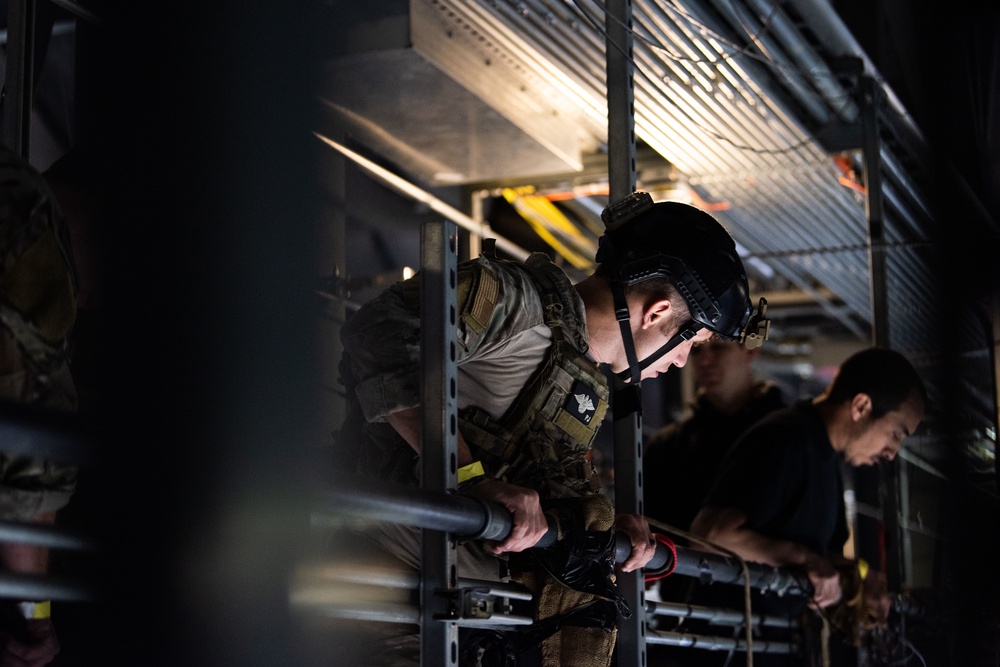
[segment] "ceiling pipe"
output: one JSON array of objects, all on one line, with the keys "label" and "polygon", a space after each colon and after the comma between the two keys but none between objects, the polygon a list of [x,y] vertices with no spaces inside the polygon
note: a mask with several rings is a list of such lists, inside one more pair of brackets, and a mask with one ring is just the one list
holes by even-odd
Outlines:
[{"label": "ceiling pipe", "polygon": [[[381,182],[403,195],[421,203],[475,235],[479,235],[482,230],[482,224],[399,176],[337,142],[314,131],[316,137],[356,163]],[[495,235],[496,247],[521,260],[526,259],[530,253],[506,238]]]}]

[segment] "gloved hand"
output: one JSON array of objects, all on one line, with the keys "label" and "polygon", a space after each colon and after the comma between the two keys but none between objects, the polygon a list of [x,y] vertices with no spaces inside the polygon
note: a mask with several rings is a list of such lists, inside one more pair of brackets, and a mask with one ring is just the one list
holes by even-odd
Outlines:
[{"label": "gloved hand", "polygon": [[[603,495],[580,498],[552,500],[547,503],[546,513],[557,522],[560,538],[550,547],[532,549],[527,552],[530,557],[554,578],[566,586],[575,590],[595,595],[615,603],[621,615],[626,618],[632,616],[627,602],[617,589],[614,577],[615,549],[615,538],[613,524],[613,509]],[[595,529],[596,525],[607,529]]]},{"label": "gloved hand", "polygon": [[21,637],[15,637],[9,632],[0,632],[0,643],[3,647],[0,651],[0,667],[43,667],[51,662],[59,652],[60,646],[52,624],[51,618],[26,619],[26,631]]}]

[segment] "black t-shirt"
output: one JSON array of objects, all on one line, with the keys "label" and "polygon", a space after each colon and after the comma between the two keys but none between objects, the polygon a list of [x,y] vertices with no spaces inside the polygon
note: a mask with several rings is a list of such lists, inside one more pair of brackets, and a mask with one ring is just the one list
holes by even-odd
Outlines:
[{"label": "black t-shirt", "polygon": [[718,474],[726,453],[745,430],[765,415],[786,405],[781,390],[773,383],[761,382],[755,386],[753,396],[741,410],[734,414],[723,414],[702,397],[693,406],[689,416],[658,431],[644,446],[643,467],[645,515],[686,532]]},{"label": "black t-shirt", "polygon": [[747,515],[749,527],[768,537],[793,541],[804,545],[820,554],[841,553],[848,535],[843,497],[840,456],[833,450],[820,414],[810,401],[804,400],[784,409],[772,412],[744,434],[731,451],[717,481],[707,496],[704,504],[739,509]]}]

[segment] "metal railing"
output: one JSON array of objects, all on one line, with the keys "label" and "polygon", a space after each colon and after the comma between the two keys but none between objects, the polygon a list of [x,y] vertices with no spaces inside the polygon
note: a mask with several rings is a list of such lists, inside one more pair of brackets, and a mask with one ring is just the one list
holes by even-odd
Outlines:
[{"label": "metal railing", "polygon": [[[380,482],[353,476],[341,476],[317,497],[313,523],[330,528],[348,529],[357,523],[390,522],[446,533],[455,539],[503,540],[512,528],[511,515],[505,508],[476,498],[452,493],[441,494],[421,488]],[[647,565],[649,571],[673,569],[673,576],[693,577],[706,584],[744,585],[747,579],[752,590],[779,596],[810,596],[812,588],[805,575],[712,552],[677,546],[675,555],[667,545],[658,542],[655,555]],[[461,612],[448,620],[461,627],[509,628],[529,624],[531,619],[512,600],[531,602],[531,594],[519,585],[459,578],[452,596]],[[293,590],[291,597],[294,606],[336,618],[417,624],[419,615],[416,597],[410,603],[366,604],[363,596],[336,596],[312,579]],[[326,580],[331,586],[351,584],[416,591],[421,573],[414,571],[374,571],[361,563],[342,564],[329,572]],[[733,609],[651,601],[643,603],[647,615],[706,620],[713,625],[741,627],[748,621],[744,612]],[[649,629],[645,635],[646,643],[716,650],[746,651],[745,640]],[[799,628],[795,620],[753,612],[749,620],[753,627]],[[784,641],[754,641],[753,652],[786,653],[798,651],[798,645]],[[631,553],[631,545],[624,533],[615,534],[615,562],[624,562]],[[551,526],[535,548],[549,547],[557,541],[556,529]]]}]

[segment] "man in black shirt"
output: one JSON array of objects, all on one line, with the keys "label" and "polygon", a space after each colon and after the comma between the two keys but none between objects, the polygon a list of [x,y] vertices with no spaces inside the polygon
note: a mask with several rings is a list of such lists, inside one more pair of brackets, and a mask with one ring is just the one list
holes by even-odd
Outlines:
[{"label": "man in black shirt", "polygon": [[[780,388],[772,382],[756,379],[753,367],[761,348],[749,349],[737,343],[714,338],[692,348],[688,362],[697,391],[696,398],[684,418],[663,427],[644,443],[645,514],[648,518],[686,532],[718,474],[727,451],[747,428],[764,416],[786,404]],[[656,667],[709,665],[719,667],[719,656],[704,651],[652,644],[647,647],[649,664]],[[654,583],[661,600],[704,604],[698,580],[689,577],[667,577]],[[682,629],[694,633],[708,631],[707,623],[687,619]],[[673,618],[658,617],[658,630],[680,631]],[[674,535],[673,539],[680,544],[688,544],[683,537]],[[700,549],[700,544],[689,545]]]},{"label": "man in black shirt", "polygon": [[760,348],[749,349],[734,342],[716,338],[693,347],[689,356],[689,364],[697,391],[696,398],[684,418],[660,428],[644,445],[645,515],[686,532],[716,478],[727,451],[744,431],[763,416],[786,405],[781,389],[772,382],[755,379],[752,365],[760,352]]},{"label": "man in black shirt", "polygon": [[809,401],[804,401],[770,414],[745,433],[732,450],[718,480],[692,524],[692,532],[751,561],[780,567],[803,568],[814,590],[809,606],[824,609],[840,600],[842,592],[838,566],[844,565],[843,548],[847,535],[840,467],[841,460],[853,466],[872,465],[883,460],[892,461],[901,448],[903,439],[913,433],[923,418],[926,396],[922,380],[905,357],[891,350],[872,348],[857,353],[844,362],[825,393]]}]

